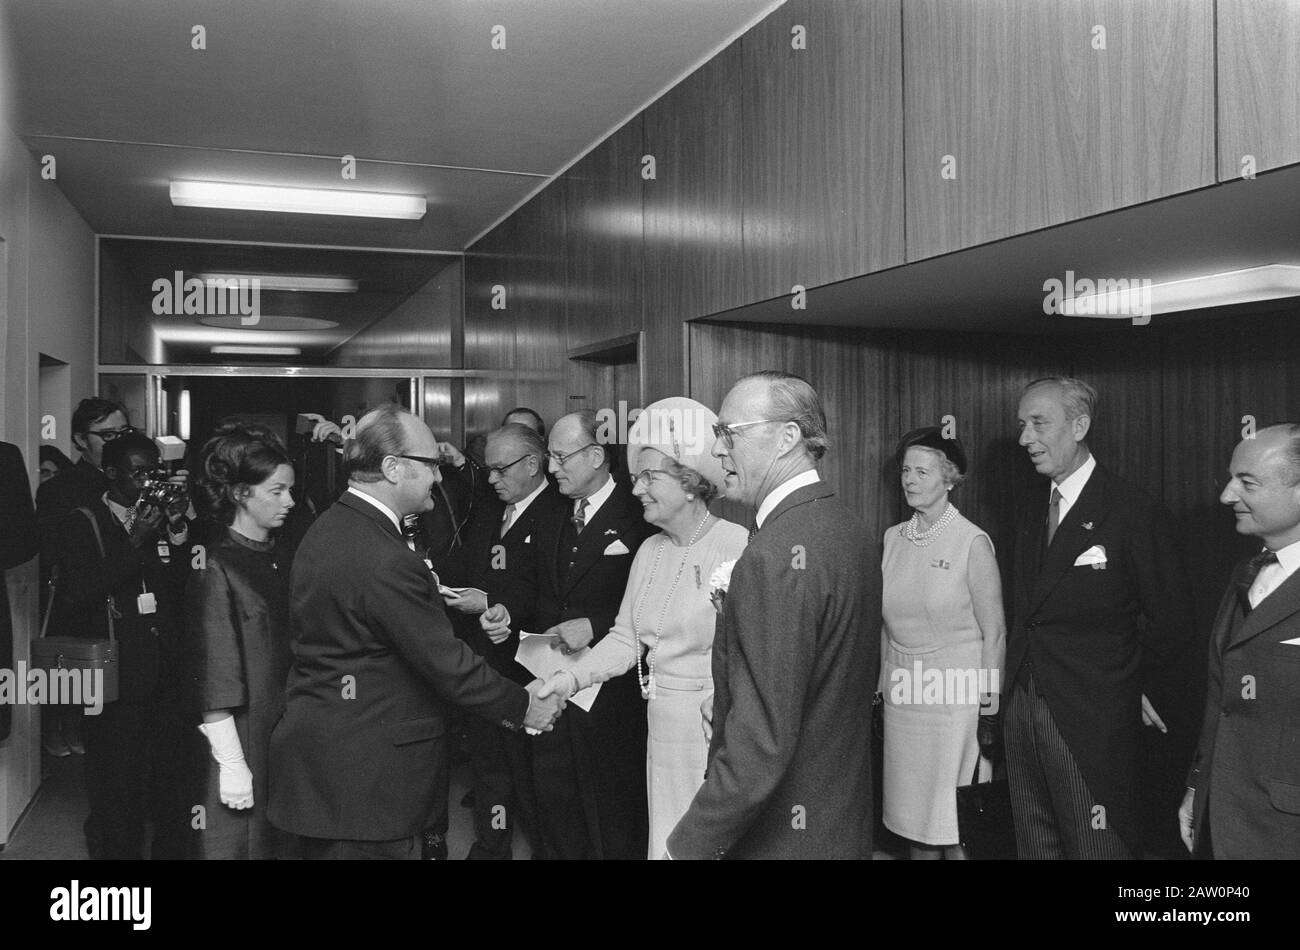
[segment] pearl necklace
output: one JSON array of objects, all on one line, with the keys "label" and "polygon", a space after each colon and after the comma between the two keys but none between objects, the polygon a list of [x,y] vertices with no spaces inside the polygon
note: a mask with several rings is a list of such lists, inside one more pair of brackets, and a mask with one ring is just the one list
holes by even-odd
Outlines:
[{"label": "pearl necklace", "polygon": [[919,512],[915,512],[910,520],[904,525],[901,534],[917,546],[924,547],[929,545],[935,541],[949,524],[957,517],[958,509],[949,502],[941,517],[925,531],[918,531],[919,519]]},{"label": "pearl necklace", "polygon": [[640,643],[640,621],[643,608],[652,586],[664,552],[670,543],[666,535],[658,550],[633,616],[633,638],[637,659],[637,671],[643,699],[651,700],[657,697],[655,670],[657,654],[661,639],[667,610],[690,557],[690,550],[710,517],[708,510],[690,538],[669,592],[664,599],[648,661],[648,676],[643,674]]}]

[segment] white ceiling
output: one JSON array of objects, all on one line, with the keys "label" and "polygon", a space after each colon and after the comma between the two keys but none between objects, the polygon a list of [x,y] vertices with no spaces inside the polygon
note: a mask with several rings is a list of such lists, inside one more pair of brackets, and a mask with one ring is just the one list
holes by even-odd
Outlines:
[{"label": "white ceiling", "polygon": [[[782,2],[776,0],[109,0],[6,0],[18,85],[15,127],[35,155],[54,154],[60,187],[97,233],[458,251],[642,108]],[[172,209],[166,185],[174,177],[425,194],[430,208],[421,222],[374,222],[326,217]],[[357,157],[356,181],[342,180],[341,155]],[[505,51],[491,49],[493,26],[505,26]],[[206,30],[206,50],[190,46],[195,24]]]}]

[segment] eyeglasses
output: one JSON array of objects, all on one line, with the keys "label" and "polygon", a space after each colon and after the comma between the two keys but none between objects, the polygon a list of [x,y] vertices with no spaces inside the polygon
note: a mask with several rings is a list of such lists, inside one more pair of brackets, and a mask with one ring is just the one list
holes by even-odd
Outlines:
[{"label": "eyeglasses", "polygon": [[494,473],[499,477],[503,476],[507,470],[530,456],[528,453],[505,465],[495,466],[488,466],[489,476]]},{"label": "eyeglasses", "polygon": [[127,425],[118,429],[93,429],[87,430],[87,435],[95,435],[101,438],[103,442],[107,443],[112,441],[119,437],[136,431],[135,427]]},{"label": "eyeglasses", "polygon": [[633,484],[643,483],[648,487],[657,477],[662,476],[668,478],[672,478],[671,473],[663,470],[653,469],[646,469],[636,474],[633,480]]},{"label": "eyeglasses", "polygon": [[404,454],[401,454],[396,457],[407,459],[424,463],[437,473],[440,459],[421,456]]},{"label": "eyeglasses", "polygon": [[733,448],[736,434],[738,430],[757,425],[775,422],[787,422],[792,420],[784,420],[770,419],[768,420],[758,420],[747,422],[731,424],[713,424],[712,429],[716,438],[721,439],[729,450]]},{"label": "eyeglasses", "polygon": [[566,454],[551,452],[547,453],[548,458],[556,463],[557,465],[562,466],[571,458],[589,448],[598,445],[594,442],[585,445]]}]

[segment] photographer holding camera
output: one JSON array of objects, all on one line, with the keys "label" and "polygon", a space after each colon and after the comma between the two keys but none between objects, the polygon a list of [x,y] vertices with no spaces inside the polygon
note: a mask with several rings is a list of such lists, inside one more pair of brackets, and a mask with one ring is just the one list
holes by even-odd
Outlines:
[{"label": "photographer holding camera", "polygon": [[100,498],[65,515],[58,528],[57,562],[60,574],[53,607],[59,630],[90,639],[109,637],[110,616],[119,664],[119,700],[104,706],[100,715],[86,717],[86,778],[90,812],[85,828],[91,858],[141,859],[147,819],[154,823],[153,858],[184,858],[189,799],[183,760],[185,729],[180,707],[179,639],[184,585],[190,568],[188,494],[161,467],[159,451],[152,439],[131,431],[106,444],[102,458],[109,489]]}]

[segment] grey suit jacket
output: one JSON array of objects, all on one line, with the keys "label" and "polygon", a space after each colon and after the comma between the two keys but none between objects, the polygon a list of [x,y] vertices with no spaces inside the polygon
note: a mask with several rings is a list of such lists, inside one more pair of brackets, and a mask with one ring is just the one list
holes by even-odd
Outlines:
[{"label": "grey suit jacket", "polygon": [[838,501],[825,483],[797,488],[778,505],[736,563],[713,648],[714,724],[706,781],[667,842],[672,858],[869,858],[872,852],[873,812],[869,713],[879,665],[881,581],[879,548],[858,518]]},{"label": "grey suit jacket", "polygon": [[1215,858],[1300,858],[1300,644],[1284,642],[1300,638],[1300,571],[1292,575],[1244,618],[1235,591],[1236,581],[1246,566],[1239,563],[1219,608],[1210,641],[1206,707],[1199,745],[1187,784],[1196,790],[1194,808],[1199,852],[1208,816],[1209,837]]}]

